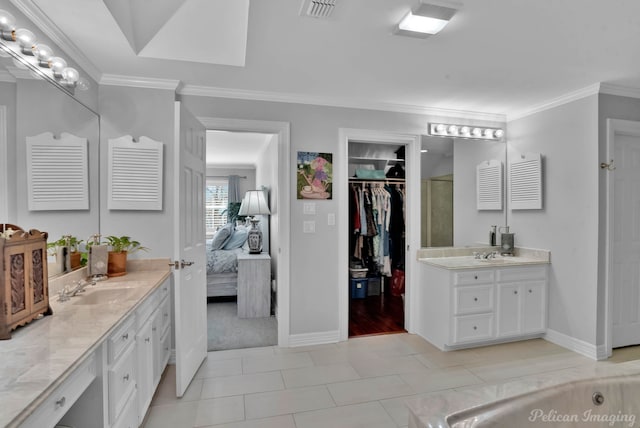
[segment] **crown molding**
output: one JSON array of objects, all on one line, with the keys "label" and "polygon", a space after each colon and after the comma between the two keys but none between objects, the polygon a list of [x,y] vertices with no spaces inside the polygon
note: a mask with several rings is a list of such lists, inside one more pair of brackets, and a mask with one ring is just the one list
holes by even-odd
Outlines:
[{"label": "crown molding", "polygon": [[141,88],[159,89],[176,91],[180,83],[179,80],[164,79],[144,77],[119,75],[107,74],[103,74],[99,82],[100,85],[117,86],[121,86]]},{"label": "crown molding", "polygon": [[51,20],[32,0],[10,0],[12,4],[24,14],[28,18],[61,49],[86,73],[95,81],[98,82],[102,73],[98,69],[88,58]]},{"label": "crown molding", "polygon": [[235,99],[313,105],[371,110],[415,114],[453,118],[500,122],[506,122],[506,116],[502,114],[485,113],[470,111],[436,108],[411,105],[388,103],[381,103],[315,96],[248,90],[192,85],[186,84],[177,92],[181,95]]},{"label": "crown molding", "polygon": [[508,114],[507,117],[507,122],[510,122],[519,119],[565,104],[593,95],[600,93],[600,84],[598,83],[560,96],[533,106],[527,109]]},{"label": "crown molding", "polygon": [[640,88],[636,87],[630,87],[619,85],[607,83],[600,83],[600,93],[604,94],[620,96],[633,98],[640,99]]}]

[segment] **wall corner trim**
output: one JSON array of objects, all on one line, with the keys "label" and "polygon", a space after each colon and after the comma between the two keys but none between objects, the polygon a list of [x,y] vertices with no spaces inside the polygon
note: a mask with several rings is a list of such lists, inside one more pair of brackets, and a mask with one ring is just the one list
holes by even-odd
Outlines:
[{"label": "wall corner trim", "polygon": [[527,109],[507,114],[507,122],[510,122],[519,119],[553,108],[593,95],[595,95],[601,92],[601,84],[597,83],[562,95],[533,106]]},{"label": "wall corner trim", "polygon": [[543,338],[550,342],[563,347],[567,349],[585,356],[594,360],[600,360],[608,358],[604,349],[604,345],[600,346],[594,345],[551,329],[547,329],[547,331]]},{"label": "wall corner trim", "polygon": [[630,87],[625,86],[606,83],[602,83],[600,86],[600,93],[604,94],[620,96],[640,99],[640,88]]},{"label": "wall corner trim", "polygon": [[334,331],[329,331],[309,333],[297,334],[293,334],[289,336],[289,347],[296,347],[316,345],[323,344],[336,343],[340,341],[340,334],[339,330],[332,330]]}]

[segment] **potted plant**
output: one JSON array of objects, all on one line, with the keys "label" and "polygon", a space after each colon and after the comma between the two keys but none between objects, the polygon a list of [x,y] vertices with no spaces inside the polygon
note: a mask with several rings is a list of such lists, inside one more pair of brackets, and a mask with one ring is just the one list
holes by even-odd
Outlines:
[{"label": "potted plant", "polygon": [[68,248],[70,264],[70,269],[74,270],[82,266],[82,255],[79,250],[79,246],[83,241],[72,235],[64,235],[57,240],[47,244],[48,254],[58,257],[57,256],[59,248],[64,247]]},{"label": "potted plant", "polygon": [[110,248],[108,259],[108,269],[107,276],[112,277],[121,276],[126,274],[127,254],[142,250],[146,251],[149,249],[142,246],[139,241],[133,240],[128,236],[106,236],[106,240]]}]

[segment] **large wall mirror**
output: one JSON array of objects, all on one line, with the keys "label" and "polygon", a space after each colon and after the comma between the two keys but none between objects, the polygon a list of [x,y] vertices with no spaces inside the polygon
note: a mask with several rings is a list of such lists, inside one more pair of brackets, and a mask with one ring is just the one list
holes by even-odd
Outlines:
[{"label": "large wall mirror", "polygon": [[478,210],[476,204],[476,166],[482,162],[490,160],[499,160],[506,169],[506,144],[502,141],[489,141],[427,136],[423,134],[421,142],[421,247],[469,246],[488,243],[488,232],[491,225],[506,226],[506,199],[503,191],[503,206],[501,210]]},{"label": "large wall mirror", "polygon": [[[81,102],[68,91],[63,89],[24,64],[4,50],[0,58],[0,156],[5,160],[0,165],[0,222],[14,224],[26,230],[33,229],[49,232],[48,243],[57,240],[64,235],[71,235],[86,242],[88,237],[99,232],[100,219],[99,174],[99,139],[100,127],[98,114]],[[86,140],[86,175],[88,194],[88,205],[80,209],[61,206],[54,209],[30,209],[28,204],[27,139],[48,132],[58,139],[64,132]],[[19,20],[18,24],[36,32],[36,27],[9,4],[2,0],[0,9],[8,10]],[[66,175],[66,166],[60,166],[62,177]],[[56,274],[55,269],[50,269],[50,274]],[[10,42],[0,41],[4,45]]]}]

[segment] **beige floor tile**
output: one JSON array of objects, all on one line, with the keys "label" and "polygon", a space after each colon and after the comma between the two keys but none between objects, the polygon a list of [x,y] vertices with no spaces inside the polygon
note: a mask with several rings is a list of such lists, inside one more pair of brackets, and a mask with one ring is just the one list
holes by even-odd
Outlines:
[{"label": "beige floor tile", "polygon": [[415,393],[422,393],[450,389],[464,386],[482,384],[483,380],[476,376],[470,371],[462,367],[450,367],[452,368],[434,369],[419,373],[401,374],[400,376],[407,384],[411,386]]},{"label": "beige floor tile", "polygon": [[350,365],[346,363],[294,369],[281,370],[281,373],[287,388],[294,388],[307,386],[320,385],[350,380],[360,379],[357,371]]},{"label": "beige floor tile", "polygon": [[377,377],[394,374],[418,372],[428,370],[428,368],[423,364],[413,355],[389,357],[385,357],[372,354],[373,355],[362,356],[358,358],[354,358],[350,363],[357,372],[362,378],[373,377]]},{"label": "beige floor tile", "polygon": [[429,368],[441,368],[457,366],[485,361],[487,360],[479,355],[472,349],[468,349],[464,350],[459,350],[446,352],[440,351],[431,351],[422,354],[416,355],[416,358],[424,365]]},{"label": "beige floor tile", "polygon": [[487,382],[492,382],[526,376],[539,373],[543,373],[588,364],[592,364],[595,362],[588,358],[572,352],[566,352],[525,359],[519,359],[495,362],[492,361],[467,365],[465,367],[477,376]]},{"label": "beige floor tile", "polygon": [[279,416],[262,419],[256,419],[248,420],[226,424],[221,424],[204,428],[296,428],[293,415],[282,415],[284,416]]},{"label": "beige floor tile", "polygon": [[339,428],[396,428],[396,424],[377,401],[366,403],[339,407],[321,410],[312,411],[294,414],[295,423],[297,428],[328,428],[332,427]]},{"label": "beige floor tile", "polygon": [[386,376],[352,381],[343,382],[327,385],[332,397],[338,406],[361,403],[389,398],[411,395],[415,393],[412,388],[397,375]]},{"label": "beige floor tile", "polygon": [[308,353],[304,352],[299,353],[281,354],[269,356],[247,357],[242,360],[244,374],[273,371],[293,368],[308,367],[313,366],[313,362]]},{"label": "beige floor tile", "polygon": [[251,394],[245,395],[245,403],[246,419],[258,419],[273,416],[282,415],[311,410],[334,407],[335,404],[325,386],[317,386],[313,387],[296,388],[279,391]]},{"label": "beige floor tile", "polygon": [[246,394],[251,393],[272,391],[284,389],[284,383],[279,371],[269,372],[204,379],[201,395],[202,399]]},{"label": "beige floor tile", "polygon": [[200,427],[245,420],[244,407],[244,400],[242,396],[236,396],[234,397],[228,397],[205,400],[197,401],[198,405],[196,410],[195,427]]},{"label": "beige floor tile", "polygon": [[607,361],[613,363],[619,363],[623,362],[636,360],[640,359],[640,346],[634,346],[632,347],[618,348],[613,350],[613,355]]},{"label": "beige floor tile", "polygon": [[[211,358],[207,358],[196,373],[196,378],[206,378],[228,376],[238,375],[242,374],[242,363],[241,358],[223,359],[219,360]],[[213,353],[209,353],[210,356]]]},{"label": "beige floor tile", "polygon": [[420,354],[430,352],[441,352],[438,348],[421,337],[415,334],[406,333],[397,335],[397,338],[404,343],[405,343],[413,350],[415,354]]},{"label": "beige floor tile", "polygon": [[211,351],[207,353],[207,359],[212,360],[221,360],[238,358],[249,357],[262,357],[271,356],[275,355],[274,347],[270,346],[268,347],[250,348],[238,349],[215,351]]},{"label": "beige floor tile", "polygon": [[274,347],[274,353],[277,354],[291,353],[308,352],[321,351],[325,350],[330,351],[337,351],[337,344],[333,343],[327,344],[313,345],[305,346],[301,346],[288,348],[284,348]]},{"label": "beige floor tile", "polygon": [[346,342],[341,342],[337,344],[337,348],[346,348],[352,351],[363,350],[370,354],[373,353],[380,356],[394,356],[411,355],[417,353],[410,345],[400,338],[406,334],[401,333],[399,334],[392,334],[368,336],[351,338]]},{"label": "beige floor tile", "polygon": [[363,347],[357,348],[351,348],[344,346],[338,346],[334,349],[326,349],[310,351],[308,352],[315,366],[324,365],[330,365],[344,363],[348,363],[354,360],[372,354]]},{"label": "beige floor tile", "polygon": [[200,400],[203,383],[203,379],[194,379],[187,388],[185,394],[180,398],[176,397],[175,374],[174,372],[173,376],[170,376],[159,384],[151,403],[152,406],[170,404],[174,404],[179,402],[183,402]]},{"label": "beige floor tile", "polygon": [[199,403],[198,401],[192,401],[190,402],[181,402],[174,404],[159,406],[152,406],[149,411],[146,422],[144,424],[144,428],[174,428],[179,427],[190,428],[194,426],[196,418],[196,413]]},{"label": "beige floor tile", "polygon": [[408,413],[409,411],[406,405],[406,401],[409,399],[416,397],[417,396],[409,396],[407,397],[402,397],[390,399],[382,400],[379,401],[385,410],[394,421],[398,427],[405,426],[408,424]]}]

